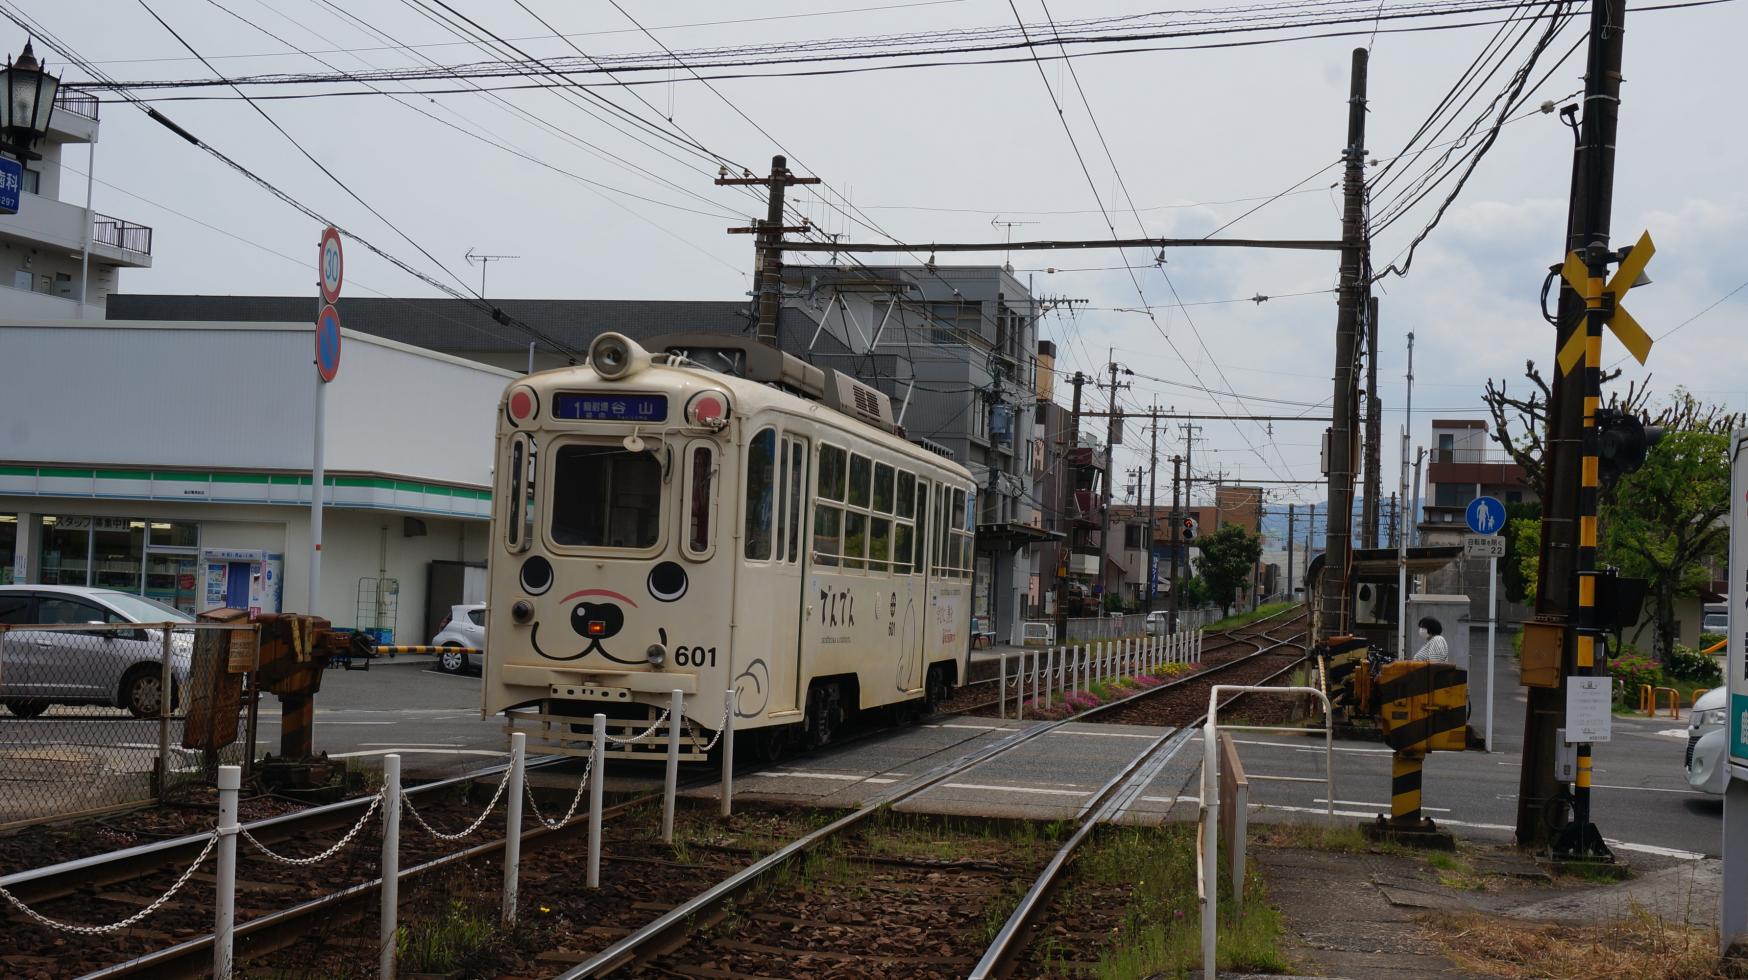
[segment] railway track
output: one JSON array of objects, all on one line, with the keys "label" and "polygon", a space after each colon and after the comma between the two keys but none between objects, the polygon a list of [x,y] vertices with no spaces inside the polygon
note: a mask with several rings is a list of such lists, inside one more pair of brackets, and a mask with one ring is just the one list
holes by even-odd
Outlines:
[{"label": "railway track", "polygon": [[[1073,722],[1108,714],[1176,689],[1205,700],[1213,683],[1265,683],[1291,672],[1304,650],[1287,640],[1257,640],[1254,651],[1158,687],[1060,721],[1035,724],[891,786],[855,810],[761,858],[560,975],[565,980],[610,974],[722,976],[757,971],[760,964],[807,962],[809,972],[836,972],[848,976],[962,975],[961,959],[978,969],[1010,962],[1018,943],[1077,846],[1098,823],[1122,811],[1195,734],[1190,725],[1160,736],[1090,798],[1069,841],[1045,861],[1037,878],[1024,871],[1025,859],[984,861],[972,870],[983,876],[956,894],[957,898],[989,901],[1012,892],[1011,884],[1033,881],[987,950],[973,950],[974,960],[930,929],[941,906],[918,892],[942,886],[944,870],[910,854],[897,859],[912,875],[886,875],[876,882],[883,930],[921,942],[941,942],[916,955],[883,956],[877,948],[870,971],[850,968],[867,939],[841,901],[832,901],[831,861],[868,864],[864,845],[870,828],[878,829],[891,808]],[[756,909],[813,909],[812,917],[767,911],[751,913],[766,941],[748,943],[738,910],[756,898]],[[825,891],[800,900],[785,885],[819,879],[811,867],[825,864]],[[792,934],[802,946],[789,947],[782,940]]]}]

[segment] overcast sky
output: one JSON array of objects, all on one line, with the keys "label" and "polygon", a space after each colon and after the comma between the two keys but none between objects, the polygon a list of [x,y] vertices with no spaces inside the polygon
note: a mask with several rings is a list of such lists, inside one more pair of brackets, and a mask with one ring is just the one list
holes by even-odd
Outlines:
[{"label": "overcast sky", "polygon": [[[764,207],[748,195],[710,184],[716,168],[673,150],[658,155],[552,91],[504,91],[498,100],[479,94],[261,101],[264,111],[356,193],[449,269],[444,273],[316,168],[240,100],[160,102],[168,116],[323,214],[439,278],[479,283],[466,251],[519,256],[490,266],[487,294],[505,297],[736,299],[748,289],[752,242],[723,230]],[[600,90],[644,117],[666,116],[710,149],[761,173],[778,151],[903,241],[1000,240],[1010,220],[1015,239],[1107,236],[1100,201],[1123,236],[1140,232],[1072,78],[1059,61],[1017,63],[714,82],[716,93],[687,78],[637,88],[655,111],[618,90]],[[1300,180],[1300,187],[1222,232],[1222,236],[1336,239],[1350,53],[1364,36],[1202,51],[1153,51],[1075,58],[1078,81],[1149,236],[1203,236]],[[1748,408],[1748,288],[1748,195],[1742,184],[1748,146],[1728,67],[1748,26],[1748,5],[1629,12],[1614,208],[1614,244],[1654,234],[1653,286],[1633,292],[1628,307],[1658,342],[1648,365],[1658,392],[1683,383],[1705,399]],[[1043,294],[1087,300],[1085,309],[1042,322],[1068,370],[1102,371],[1108,355],[1138,373],[1125,400],[1193,410],[1312,415],[1330,395],[1335,315],[1336,253],[1179,248],[1160,270],[1148,253],[1103,251],[1013,253],[1010,263]],[[1543,274],[1562,251],[1572,140],[1556,114],[1511,121],[1404,277],[1381,281],[1381,391],[1386,403],[1386,493],[1394,486],[1408,331],[1416,333],[1413,439],[1426,443],[1430,417],[1481,417],[1484,379],[1520,376],[1524,360],[1552,361],[1552,331],[1536,309]],[[154,269],[123,274],[125,292],[311,294],[318,225],[124,104],[103,106],[96,209],[154,227]],[[671,49],[1012,25],[1007,0],[621,3]],[[226,74],[327,69],[226,12],[231,11],[304,50],[374,48],[319,56],[344,70],[414,64],[320,0],[149,0],[153,9]],[[1391,159],[1495,33],[1488,27],[1376,35],[1370,66],[1369,156]],[[37,0],[24,11],[111,76],[128,80],[211,76],[141,5],[110,0]],[[1196,469],[1223,468],[1229,478],[1315,478],[1321,423],[1207,424]],[[657,46],[606,0],[526,2],[590,55],[655,51]],[[575,53],[514,3],[452,0],[452,6],[541,58]],[[345,0],[344,9],[406,45],[435,45],[456,39],[401,0]],[[433,295],[430,287],[349,244],[348,294]],[[1375,238],[1377,267],[1397,257],[1444,196],[1442,189]],[[801,188],[791,199],[822,228],[859,240],[879,238]],[[1529,99],[1566,101],[1582,87],[1582,48]],[[1161,5],[1087,0],[1050,9],[1058,19],[1152,12]],[[1582,35],[1583,7],[1531,76],[1539,79]],[[452,43],[420,50],[442,64],[484,60],[479,50]],[[1093,178],[1090,186],[1051,101],[1054,92]],[[1316,487],[1270,490],[1270,501],[1322,499]],[[1460,128],[1505,84],[1503,72],[1461,117]],[[1046,20],[1038,0],[1016,0],[1029,24]],[[487,134],[544,166],[461,134]],[[83,180],[69,174],[61,193],[82,204]],[[1182,384],[1240,393],[1215,400]]]}]

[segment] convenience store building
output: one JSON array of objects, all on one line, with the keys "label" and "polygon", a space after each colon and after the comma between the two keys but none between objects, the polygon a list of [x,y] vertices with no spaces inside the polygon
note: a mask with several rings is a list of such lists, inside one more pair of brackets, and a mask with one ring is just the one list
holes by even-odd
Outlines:
[{"label": "convenience store building", "polygon": [[325,394],[326,498],[321,595],[308,595],[309,518],[315,387],[312,326],[305,323],[0,320],[0,497],[0,582],[87,585],[142,594],[193,612],[219,606],[314,612],[339,626],[366,629],[401,642],[424,642],[449,603],[481,598],[490,496],[492,447],[499,396],[515,372],[346,330],[340,372]]}]

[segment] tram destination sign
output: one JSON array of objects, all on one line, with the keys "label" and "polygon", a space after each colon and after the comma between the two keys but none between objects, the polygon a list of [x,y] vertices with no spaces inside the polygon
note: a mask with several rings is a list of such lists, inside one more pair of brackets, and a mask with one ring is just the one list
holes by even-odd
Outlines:
[{"label": "tram destination sign", "polygon": [[665,396],[653,395],[636,395],[559,393],[554,398],[553,417],[560,420],[597,421],[662,422],[668,419],[668,402]]}]

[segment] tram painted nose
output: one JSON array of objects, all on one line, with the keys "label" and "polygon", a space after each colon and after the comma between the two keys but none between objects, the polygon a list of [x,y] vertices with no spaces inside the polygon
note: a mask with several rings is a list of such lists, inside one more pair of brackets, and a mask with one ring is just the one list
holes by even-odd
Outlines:
[{"label": "tram painted nose", "polygon": [[611,603],[601,603],[583,602],[573,608],[570,618],[572,628],[578,635],[597,640],[613,637],[620,632],[624,624],[624,613],[618,606]]}]

